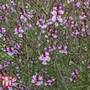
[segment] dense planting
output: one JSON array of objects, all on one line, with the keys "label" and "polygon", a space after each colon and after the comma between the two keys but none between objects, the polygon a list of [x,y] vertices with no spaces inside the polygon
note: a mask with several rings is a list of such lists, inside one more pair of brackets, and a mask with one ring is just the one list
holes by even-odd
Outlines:
[{"label": "dense planting", "polygon": [[0,0],[0,90],[90,90],[90,0]]}]

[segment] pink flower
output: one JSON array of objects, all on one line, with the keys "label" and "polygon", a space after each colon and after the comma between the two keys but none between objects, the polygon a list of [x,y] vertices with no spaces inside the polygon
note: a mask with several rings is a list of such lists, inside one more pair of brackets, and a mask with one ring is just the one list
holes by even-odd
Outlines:
[{"label": "pink flower", "polygon": [[78,30],[75,30],[70,34],[74,37],[76,37],[80,34]]},{"label": "pink flower", "polygon": [[23,37],[24,31],[21,26],[17,26],[14,31],[16,33],[13,33],[19,36],[17,37]]},{"label": "pink flower", "polygon": [[52,12],[51,11],[52,17],[51,18],[52,22],[58,22],[62,23],[62,21],[63,21],[61,16],[64,14],[64,10],[63,5],[56,5],[55,7],[54,5]]},{"label": "pink flower", "polygon": [[80,21],[81,20],[85,20],[86,19],[86,15],[83,14],[79,16]]},{"label": "pink flower", "polygon": [[7,48],[3,48],[3,51],[7,53],[7,54],[11,56],[14,55],[15,55],[16,52],[15,51],[13,47],[5,47]]},{"label": "pink flower", "polygon": [[40,55],[39,60],[43,63],[41,64],[45,65],[50,61],[50,57],[48,52],[43,53],[45,54]]},{"label": "pink flower", "polygon": [[58,31],[57,30],[53,30],[51,33],[51,36],[55,39],[59,38],[58,37]]},{"label": "pink flower", "polygon": [[51,52],[57,49],[56,48],[55,46],[50,46],[44,49],[46,52]]},{"label": "pink flower", "polygon": [[32,76],[32,81],[31,82],[37,86],[39,86],[43,84],[43,77],[40,75],[36,74]]},{"label": "pink flower", "polygon": [[48,79],[47,81],[46,79],[45,86],[52,86],[52,85],[55,81],[55,79]]},{"label": "pink flower", "polygon": [[1,7],[2,12],[3,11],[7,11],[9,9],[9,5],[7,4],[3,4]]},{"label": "pink flower", "polygon": [[18,50],[21,48],[19,44],[16,43],[14,47],[7,47],[2,49],[3,51],[7,53],[7,54],[11,56],[14,55],[18,54]]},{"label": "pink flower", "polygon": [[[53,24],[53,20],[51,18],[46,21],[47,25],[48,27],[48,25],[52,25]],[[56,20],[56,19],[55,18],[55,20]]]},{"label": "pink flower", "polygon": [[16,81],[18,80],[14,77],[10,76],[5,76],[1,74],[0,75],[0,81],[2,84],[3,88],[7,88],[8,90],[12,90],[12,87],[17,85]]},{"label": "pink flower", "polygon": [[14,48],[18,50],[21,48],[21,44],[17,43],[15,43]]},{"label": "pink flower", "polygon": [[79,9],[81,5],[81,3],[79,2],[77,2],[76,5]]},{"label": "pink flower", "polygon": [[31,13],[21,8],[20,17],[21,21],[26,22],[27,20],[31,20],[31,19],[33,16]]},{"label": "pink flower", "polygon": [[76,68],[72,70],[71,75],[70,81],[73,82],[75,82],[78,77],[79,73],[79,72]]},{"label": "pink flower", "polygon": [[26,22],[27,20],[27,18],[22,14],[20,15],[20,19],[22,22]]},{"label": "pink flower", "polygon": [[11,88],[16,85],[16,78],[14,78],[10,76],[2,76],[2,83],[3,87],[7,88]]},{"label": "pink flower", "polygon": [[32,24],[28,24],[30,23],[26,24],[27,28],[30,29],[32,28]]},{"label": "pink flower", "polygon": [[45,21],[43,17],[40,17],[37,22],[36,25],[37,25],[42,29],[46,29],[47,27],[46,21]]},{"label": "pink flower", "polygon": [[59,52],[62,53],[68,54],[67,53],[67,49],[68,49],[66,45],[62,45],[58,47]]}]

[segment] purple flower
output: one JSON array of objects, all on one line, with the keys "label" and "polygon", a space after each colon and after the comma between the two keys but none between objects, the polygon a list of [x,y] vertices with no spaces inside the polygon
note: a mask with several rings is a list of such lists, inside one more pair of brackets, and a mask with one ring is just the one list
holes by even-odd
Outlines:
[{"label": "purple flower", "polygon": [[78,30],[75,30],[70,34],[74,37],[76,37],[80,34]]},{"label": "purple flower", "polygon": [[39,18],[36,24],[37,25],[42,29],[46,29],[47,28],[47,24],[43,17],[39,17]]},{"label": "purple flower", "polygon": [[21,26],[17,26],[14,31],[16,33],[13,33],[19,36],[17,37],[23,37],[24,30],[23,30]]},{"label": "purple flower", "polygon": [[43,77],[40,75],[36,74],[32,76],[32,81],[31,82],[37,86],[39,86],[43,84]]},{"label": "purple flower", "polygon": [[77,8],[80,8],[81,4],[81,2],[77,2],[76,5]]},{"label": "purple flower", "polygon": [[46,21],[47,26],[50,25],[54,24],[53,23],[53,21],[51,19],[51,18]]},{"label": "purple flower", "polygon": [[51,11],[52,17],[51,18],[52,22],[58,22],[62,23],[63,20],[61,16],[64,14],[64,10],[63,5],[56,5],[55,7],[54,5],[52,12]]},{"label": "purple flower", "polygon": [[79,73],[79,72],[76,68],[72,70],[71,75],[70,81],[73,82],[75,82],[78,77]]},{"label": "purple flower", "polygon": [[21,8],[20,17],[21,21],[27,22],[25,21],[30,20],[31,20],[31,19],[33,16],[31,13]]},{"label": "purple flower", "polygon": [[48,52],[45,52],[45,53],[39,56],[39,60],[41,61],[43,65],[45,65],[50,61],[50,57]]},{"label": "purple flower", "polygon": [[86,16],[83,12],[79,17],[79,18],[81,21],[86,19]]},{"label": "purple flower", "polygon": [[56,48],[55,46],[50,46],[44,49],[46,53],[47,52],[51,52],[57,49]]},{"label": "purple flower", "polygon": [[16,53],[13,47],[5,47],[7,48],[3,48],[3,51],[7,53],[7,54],[11,56],[15,54]]},{"label": "purple flower", "polygon": [[27,28],[30,29],[32,28],[32,24],[28,24],[30,23],[26,24]]},{"label": "purple flower", "polygon": [[2,7],[0,9],[3,11],[7,11],[9,9],[9,5],[8,4],[4,4],[0,6]]},{"label": "purple flower", "polygon": [[51,33],[51,36],[55,39],[59,38],[58,37],[58,31],[57,30],[53,30]]},{"label": "purple flower", "polygon": [[48,79],[47,81],[46,79],[45,86],[52,86],[52,85],[55,81],[55,79]]},{"label": "purple flower", "polygon": [[5,16],[0,16],[0,20],[4,20],[5,18]]},{"label": "purple flower", "polygon": [[66,45],[60,45],[58,48],[58,49],[60,53],[64,53],[67,54],[68,49]]},{"label": "purple flower", "polygon": [[21,48],[21,44],[17,43],[15,43],[14,48],[18,50]]}]

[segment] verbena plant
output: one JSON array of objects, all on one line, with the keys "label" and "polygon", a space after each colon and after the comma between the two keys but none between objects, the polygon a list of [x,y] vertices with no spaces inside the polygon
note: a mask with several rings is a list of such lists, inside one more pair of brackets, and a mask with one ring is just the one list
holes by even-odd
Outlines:
[{"label": "verbena plant", "polygon": [[0,0],[0,90],[90,90],[90,0]]}]

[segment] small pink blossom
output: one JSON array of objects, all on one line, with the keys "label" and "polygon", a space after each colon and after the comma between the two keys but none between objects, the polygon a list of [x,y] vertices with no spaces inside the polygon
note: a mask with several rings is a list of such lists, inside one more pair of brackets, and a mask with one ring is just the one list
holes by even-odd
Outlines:
[{"label": "small pink blossom", "polygon": [[11,56],[14,55],[18,54],[18,50],[21,48],[20,44],[17,43],[13,46],[15,47],[6,47],[2,49],[3,51],[7,53],[7,54]]},{"label": "small pink blossom", "polygon": [[36,25],[37,25],[42,29],[46,29],[47,27],[46,21],[45,21],[43,17],[40,17],[37,22]]},{"label": "small pink blossom", "polygon": [[31,19],[33,16],[31,13],[26,10],[25,10],[21,8],[20,16],[20,20],[23,22],[26,22],[27,20],[31,20]]},{"label": "small pink blossom", "polygon": [[80,34],[78,30],[75,30],[70,34],[74,37],[76,37]]},{"label": "small pink blossom", "polygon": [[81,3],[79,2],[77,2],[76,5],[79,9],[81,5]]},{"label": "small pink blossom", "polygon": [[55,79],[48,79],[47,81],[46,79],[45,86],[52,86],[55,81]]},{"label": "small pink blossom", "polygon": [[7,53],[7,54],[11,56],[15,54],[15,51],[13,47],[5,47],[7,48],[3,48],[3,51]]},{"label": "small pink blossom", "polygon": [[24,30],[23,30],[21,26],[17,26],[14,31],[16,33],[13,33],[19,36],[17,37],[23,37]]},{"label": "small pink blossom", "polygon": [[76,69],[73,69],[71,73],[71,77],[70,80],[71,82],[75,82],[78,77],[79,73],[80,72]]},{"label": "small pink blossom", "polygon": [[17,85],[16,81],[18,80],[14,77],[10,76],[5,76],[1,74],[0,75],[0,80],[2,84],[3,88],[7,88],[8,90],[12,90],[12,87]]},{"label": "small pink blossom", "polygon": [[41,64],[45,65],[50,61],[50,57],[48,52],[43,53],[45,54],[40,55],[39,60],[43,63]]},{"label": "small pink blossom", "polygon": [[51,18],[52,22],[58,22],[62,23],[62,21],[63,21],[61,16],[64,14],[64,10],[63,5],[56,5],[55,7],[54,5],[52,12],[51,11],[52,17]]},{"label": "small pink blossom", "polygon": [[58,47],[58,49],[60,53],[64,53],[67,54],[68,50],[67,46],[66,45],[62,45]]},{"label": "small pink blossom", "polygon": [[44,49],[46,52],[51,52],[57,49],[56,48],[55,46],[50,46]]},{"label": "small pink blossom", "polygon": [[0,6],[2,7],[0,8],[3,12],[8,10],[9,9],[9,5],[8,4],[4,4]]},{"label": "small pink blossom", "polygon": [[14,78],[10,76],[3,76],[2,79],[2,83],[3,87],[7,88],[11,88],[16,85],[16,78]]},{"label": "small pink blossom", "polygon": [[14,48],[18,50],[21,48],[21,44],[17,43],[15,43]]},{"label": "small pink blossom", "polygon": [[39,86],[43,84],[43,77],[40,75],[36,74],[32,76],[32,81],[31,82],[37,86]]},{"label": "small pink blossom", "polygon": [[53,30],[51,33],[51,36],[55,39],[59,38],[58,37],[58,31],[57,30]]}]

